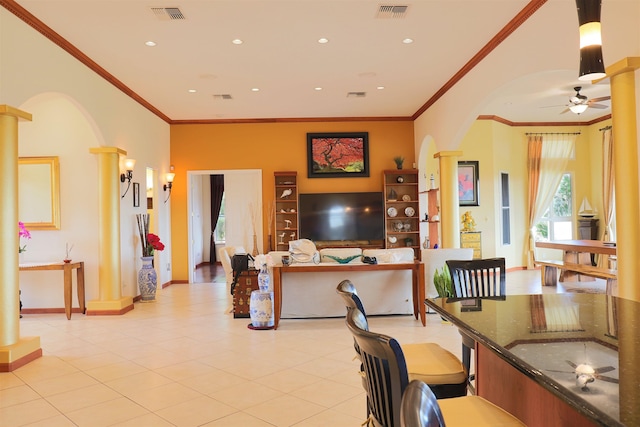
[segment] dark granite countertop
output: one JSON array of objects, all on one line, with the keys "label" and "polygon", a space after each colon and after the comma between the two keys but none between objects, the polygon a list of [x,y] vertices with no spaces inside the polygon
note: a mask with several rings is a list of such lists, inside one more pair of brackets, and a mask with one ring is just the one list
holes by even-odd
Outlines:
[{"label": "dark granite countertop", "polygon": [[[507,362],[598,424],[605,426],[640,426],[640,303],[601,294],[568,293],[537,295],[511,295],[497,299],[427,299],[425,303],[455,325],[464,330]],[[576,374],[577,370],[584,373],[579,379]],[[596,370],[593,374],[586,371],[590,367]]]}]

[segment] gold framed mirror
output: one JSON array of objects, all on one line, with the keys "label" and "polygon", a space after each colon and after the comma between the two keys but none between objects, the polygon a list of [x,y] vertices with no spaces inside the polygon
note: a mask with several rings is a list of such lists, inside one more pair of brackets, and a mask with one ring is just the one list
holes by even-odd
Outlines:
[{"label": "gold framed mirror", "polygon": [[19,211],[19,220],[23,222],[28,229],[49,230],[60,230],[59,159],[56,155],[50,157],[20,157],[18,163]]}]

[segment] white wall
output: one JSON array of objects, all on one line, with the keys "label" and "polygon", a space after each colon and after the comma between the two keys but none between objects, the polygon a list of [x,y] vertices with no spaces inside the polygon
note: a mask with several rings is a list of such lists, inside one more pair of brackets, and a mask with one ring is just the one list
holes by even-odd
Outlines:
[{"label": "white wall", "polygon": [[[89,152],[90,147],[111,146],[126,150],[128,157],[137,159],[133,181],[141,184],[141,207],[133,208],[131,189],[121,203],[121,234],[122,293],[129,296],[137,296],[137,273],[141,252],[134,214],[147,212],[144,197],[146,190],[145,170],[148,166],[156,171],[155,195],[162,186],[161,178],[169,169],[169,125],[83,65],[9,12],[0,7],[0,103],[16,107],[33,114],[33,122],[19,122],[19,156],[60,156],[61,229],[56,231],[33,231],[25,256],[27,261],[60,261],[64,256],[65,242],[73,243],[72,259],[85,261],[86,300],[98,299],[98,180],[97,157]],[[22,272],[19,277],[24,307],[63,307],[62,280],[55,272]],[[171,281],[171,272],[165,269],[171,258],[170,225],[170,201],[165,204],[156,197],[157,232],[167,249],[158,254],[159,267],[159,283]]]}]

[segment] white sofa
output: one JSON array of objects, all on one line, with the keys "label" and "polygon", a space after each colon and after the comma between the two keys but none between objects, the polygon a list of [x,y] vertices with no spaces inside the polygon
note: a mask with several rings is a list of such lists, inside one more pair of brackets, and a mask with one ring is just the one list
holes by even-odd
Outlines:
[{"label": "white sofa", "polygon": [[[413,314],[412,291],[412,270],[366,271],[350,271],[346,267],[344,272],[311,273],[307,272],[295,273],[296,265],[308,265],[293,262],[288,268],[287,273],[282,275],[282,318],[337,317],[343,317],[346,313],[343,300],[336,294],[336,287],[342,280],[350,279],[357,289],[368,315],[393,314]],[[375,256],[379,264],[392,263],[414,263],[414,251],[410,248],[378,249],[342,248],[326,248],[320,250],[320,261],[319,266],[340,264],[334,257],[344,259],[357,255],[357,257],[344,265],[363,264],[361,256]],[[281,259],[283,255],[289,255],[289,252],[269,252],[275,265],[282,265]]]}]

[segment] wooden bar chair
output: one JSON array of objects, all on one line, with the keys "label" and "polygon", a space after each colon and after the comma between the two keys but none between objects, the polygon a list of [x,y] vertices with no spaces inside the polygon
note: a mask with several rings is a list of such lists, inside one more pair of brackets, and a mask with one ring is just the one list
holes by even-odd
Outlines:
[{"label": "wooden bar chair", "polygon": [[401,416],[401,427],[440,427],[475,426],[479,427],[514,426],[525,426],[522,422],[507,412],[481,397],[475,396],[468,396],[442,400],[438,400],[427,384],[418,380],[412,380],[404,391],[400,410]]},{"label": "wooden bar chair", "polygon": [[[406,344],[401,347],[406,358],[409,379],[420,379],[429,385],[438,398],[447,398],[467,395],[468,372],[464,367],[461,361],[452,353],[446,350],[436,343],[425,342],[425,343]],[[350,280],[344,280],[337,286],[337,292],[344,300],[347,310],[356,309],[362,312],[366,323],[366,317],[363,304],[358,295],[355,287]],[[355,343],[356,353],[361,354]]]},{"label": "wooden bar chair", "polygon": [[[491,258],[489,259],[461,260],[447,260],[446,263],[452,277],[452,283],[455,298],[504,298],[506,294],[506,279],[505,258]],[[471,349],[475,349],[475,340],[471,337],[459,330],[462,337],[462,361],[468,373],[470,371]],[[475,375],[469,374],[469,387],[472,392],[475,392],[475,388],[471,383],[474,379]]]}]

